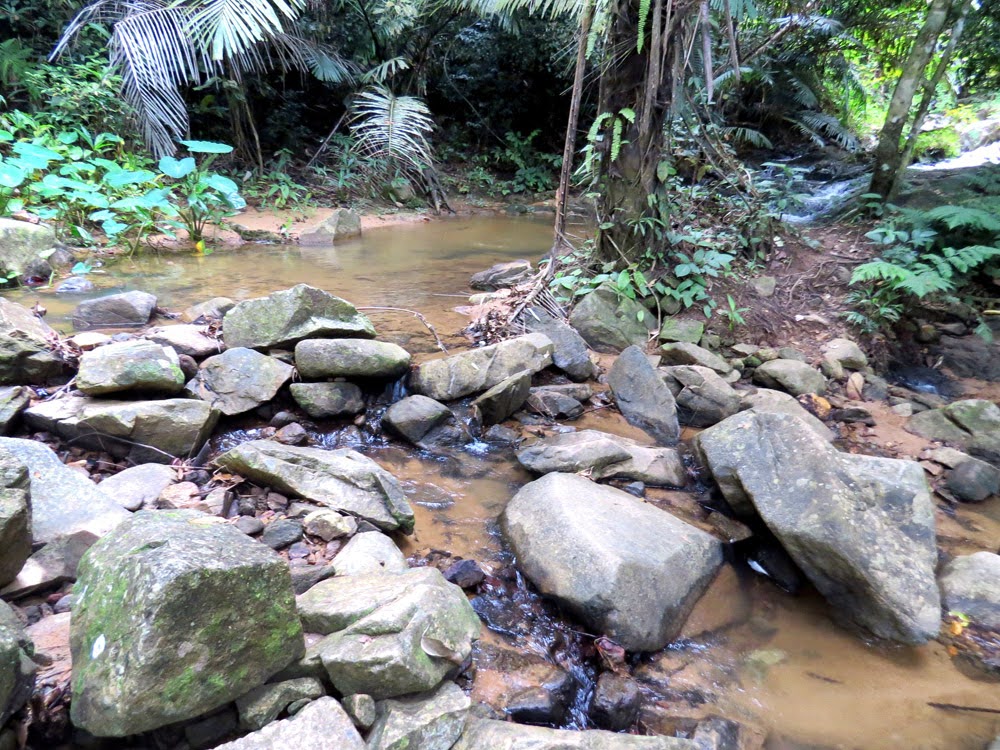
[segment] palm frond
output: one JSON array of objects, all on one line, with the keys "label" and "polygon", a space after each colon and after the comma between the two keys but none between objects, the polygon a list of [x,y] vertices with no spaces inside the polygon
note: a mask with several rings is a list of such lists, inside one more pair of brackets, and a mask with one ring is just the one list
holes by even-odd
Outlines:
[{"label": "palm frond", "polygon": [[384,86],[376,86],[361,92],[352,103],[352,114],[351,127],[357,142],[357,148],[369,157],[389,159],[418,174],[433,163],[433,158],[430,146],[425,137],[433,130],[433,123],[427,106],[419,98],[407,96],[397,96]]},{"label": "palm frond", "polygon": [[293,21],[304,6],[304,0],[202,0],[189,16],[188,29],[198,47],[207,51],[212,60],[217,61],[248,55],[260,43],[271,36],[284,33],[284,21]]}]

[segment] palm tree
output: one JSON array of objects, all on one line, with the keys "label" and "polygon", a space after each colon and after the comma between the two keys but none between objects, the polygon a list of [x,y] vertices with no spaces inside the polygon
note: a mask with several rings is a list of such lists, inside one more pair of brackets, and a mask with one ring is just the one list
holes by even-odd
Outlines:
[{"label": "palm tree", "polygon": [[352,76],[351,66],[331,50],[310,42],[295,31],[295,23],[304,6],[304,0],[92,0],[74,17],[51,55],[57,58],[86,26],[96,24],[112,27],[108,46],[111,65],[122,78],[122,95],[133,111],[146,144],[157,156],[174,153],[176,141],[187,136],[190,124],[183,93],[185,88],[199,86],[213,79],[227,79],[240,83],[246,75],[274,68],[308,70],[319,79],[332,82],[349,81]]}]

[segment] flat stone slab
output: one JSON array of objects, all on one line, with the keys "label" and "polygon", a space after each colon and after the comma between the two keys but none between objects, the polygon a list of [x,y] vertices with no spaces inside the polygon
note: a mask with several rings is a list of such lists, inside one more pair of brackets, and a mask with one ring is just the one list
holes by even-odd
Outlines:
[{"label": "flat stone slab", "polygon": [[629,735],[600,730],[573,731],[522,725],[509,722],[475,718],[470,717],[465,730],[453,750],[702,750],[706,747],[691,740],[670,737]]},{"label": "flat stone slab", "polygon": [[262,729],[237,740],[217,746],[215,750],[318,750],[325,748],[332,750],[366,750],[366,746],[347,714],[334,697],[324,697],[310,703],[292,717],[269,724]]},{"label": "flat stone slab", "polygon": [[239,445],[218,458],[216,464],[251,480],[307,499],[338,511],[350,513],[366,520],[387,531],[399,530],[408,533],[412,532],[414,521],[413,512],[397,480],[374,461],[350,449],[330,450],[282,445],[273,441],[257,440]]}]

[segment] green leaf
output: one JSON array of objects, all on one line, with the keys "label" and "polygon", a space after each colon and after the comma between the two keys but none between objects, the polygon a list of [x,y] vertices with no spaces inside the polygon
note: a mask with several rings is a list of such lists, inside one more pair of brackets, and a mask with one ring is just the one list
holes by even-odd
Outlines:
[{"label": "green leaf", "polygon": [[92,266],[86,261],[82,261],[76,263],[72,268],[70,272],[73,275],[84,275],[88,273],[92,270]]},{"label": "green leaf", "polygon": [[165,156],[160,159],[158,166],[161,172],[166,175],[175,179],[181,179],[192,173],[196,167],[196,163],[193,157],[188,157],[179,160],[169,156]]},{"label": "green leaf", "polygon": [[0,130],[0,142],[10,142],[14,140],[14,135],[10,131],[4,130]]},{"label": "green leaf", "polygon": [[11,149],[23,158],[35,162],[42,162],[42,167],[47,166],[49,162],[56,161],[61,161],[63,158],[60,154],[47,148],[35,144],[23,142],[18,142]]},{"label": "green leaf", "polygon": [[156,178],[156,174],[148,170],[142,170],[140,171],[126,171],[110,172],[105,175],[103,182],[108,186],[114,188],[121,188],[126,186],[151,182]]},{"label": "green leaf", "polygon": [[101,223],[102,229],[109,238],[117,235],[129,228],[129,225],[118,221],[115,219],[107,219]]},{"label": "green leaf", "polygon": [[25,172],[20,168],[9,163],[0,162],[0,187],[4,187],[13,189],[19,187],[24,181],[26,177]]},{"label": "green leaf", "polygon": [[215,142],[195,140],[183,140],[179,142],[187,148],[191,153],[227,154],[233,152],[233,147],[225,144]]},{"label": "green leaf", "polygon": [[79,138],[79,133],[75,131],[63,131],[56,136],[59,141],[65,145],[73,145]]}]

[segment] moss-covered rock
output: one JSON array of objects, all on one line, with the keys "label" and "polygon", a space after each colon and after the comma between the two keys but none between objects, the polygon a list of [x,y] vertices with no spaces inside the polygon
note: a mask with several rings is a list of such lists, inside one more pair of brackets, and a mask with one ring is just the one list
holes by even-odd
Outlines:
[{"label": "moss-covered rock", "polygon": [[275,553],[226,524],[193,511],[140,512],[94,545],[79,564],[71,631],[73,670],[73,699],[71,713],[74,724],[98,736],[124,737],[194,717],[231,701],[259,684],[305,653],[302,630],[296,615],[288,565]]},{"label": "moss-covered rock", "polygon": [[289,289],[272,293],[266,297],[241,302],[226,313],[223,322],[223,338],[227,347],[268,348],[289,347],[307,338],[342,337],[371,339],[376,335],[374,327],[367,317],[359,313],[353,304],[319,289],[302,283]]},{"label": "moss-covered rock", "polygon": [[125,392],[176,394],[183,388],[185,380],[176,351],[172,348],[144,340],[134,340],[108,344],[83,353],[81,357],[76,383],[78,389],[88,395],[94,396]]},{"label": "moss-covered rock", "polygon": [[295,348],[295,364],[302,378],[397,378],[406,372],[410,364],[410,354],[397,344],[361,339],[309,339],[298,343]]},{"label": "moss-covered rock", "polygon": [[57,246],[57,242],[54,229],[48,225],[30,223],[7,218],[0,218],[0,276],[7,278],[24,275],[31,264],[41,258],[40,254],[51,250]]},{"label": "moss-covered rock", "polygon": [[357,385],[344,382],[334,382],[330,383],[293,383],[290,388],[291,394],[296,403],[313,419],[332,418],[358,414],[364,410],[363,394]]},{"label": "moss-covered rock", "polygon": [[580,300],[570,315],[569,322],[592,348],[601,352],[618,352],[632,345],[644,345],[650,333],[656,326],[655,318],[637,301],[626,297],[620,298],[612,286],[602,285]]}]

